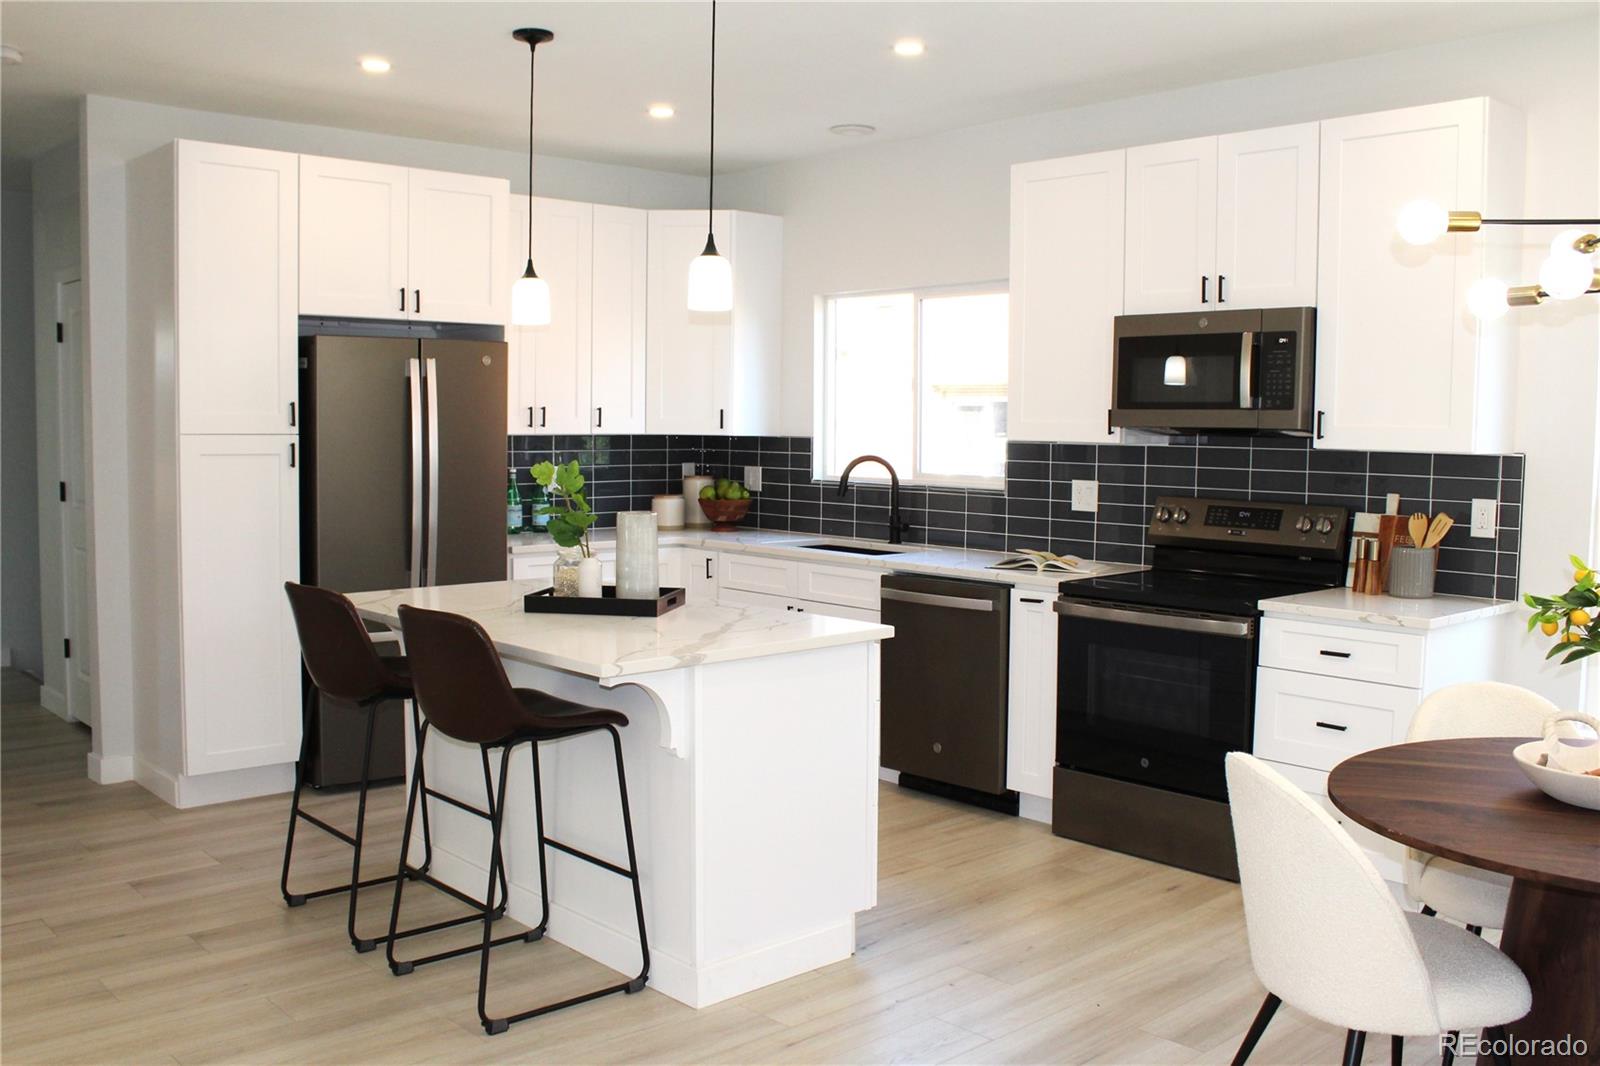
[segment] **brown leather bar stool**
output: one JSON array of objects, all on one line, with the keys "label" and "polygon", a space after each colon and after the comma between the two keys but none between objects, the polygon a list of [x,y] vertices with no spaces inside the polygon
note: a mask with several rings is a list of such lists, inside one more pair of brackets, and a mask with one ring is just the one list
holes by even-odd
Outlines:
[{"label": "brown leather bar stool", "polygon": [[[513,688],[492,642],[478,623],[462,616],[401,605],[399,613],[411,665],[413,682],[423,717],[404,829],[408,839],[418,801],[426,737],[430,727],[460,742],[478,745],[487,766],[489,750],[500,749],[499,789],[486,814],[492,826],[486,902],[492,904],[497,879],[501,887],[503,908],[506,890],[501,837],[511,752],[520,744],[529,743],[540,863],[541,916],[537,925],[526,933],[494,939],[491,934],[492,912],[484,910],[482,943],[410,961],[396,960],[393,940],[401,905],[403,879],[396,879],[388,956],[395,975],[409,974],[413,966],[479,951],[480,963],[477,1008],[481,1023],[490,1035],[504,1032],[513,1023],[618,992],[642,991],[648,977],[649,953],[619,730],[628,721],[619,711],[582,705],[534,690]],[[543,937],[549,917],[547,846],[628,879],[632,884],[641,953],[641,968],[633,979],[496,1019],[487,1015],[486,996],[491,948],[517,940],[534,941]],[[544,829],[538,744],[603,731],[611,734],[629,865],[625,868],[548,837]]]},{"label": "brown leather bar stool", "polygon": [[[359,889],[393,881],[392,876],[360,880],[371,758],[377,709],[382,702],[397,700],[412,701],[413,728],[420,736],[421,722],[405,657],[380,657],[353,605],[341,593],[286,581],[285,586],[301,645],[303,661],[311,683],[304,693],[301,755],[295,766],[295,782],[279,889],[289,907],[298,907],[315,898],[349,892],[347,930],[353,948],[366,953],[388,937],[360,937],[355,928]],[[323,713],[364,713],[366,730],[354,836],[301,809],[301,801],[310,734],[313,689],[322,696]],[[296,828],[302,819],[353,847],[352,871],[349,883],[303,893],[291,893],[288,885]],[[420,867],[401,867],[404,876],[426,879],[432,856],[430,827],[423,811],[424,861]],[[475,913],[447,924],[461,924],[479,919]],[[402,937],[432,930],[428,928],[400,933]]]}]

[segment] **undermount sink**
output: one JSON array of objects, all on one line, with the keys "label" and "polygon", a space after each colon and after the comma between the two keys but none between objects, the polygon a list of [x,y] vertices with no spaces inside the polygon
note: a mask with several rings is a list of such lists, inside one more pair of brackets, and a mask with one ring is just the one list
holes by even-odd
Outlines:
[{"label": "undermount sink", "polygon": [[875,557],[904,554],[904,549],[887,549],[853,545],[837,544],[819,544],[799,545],[809,550],[826,551]]}]

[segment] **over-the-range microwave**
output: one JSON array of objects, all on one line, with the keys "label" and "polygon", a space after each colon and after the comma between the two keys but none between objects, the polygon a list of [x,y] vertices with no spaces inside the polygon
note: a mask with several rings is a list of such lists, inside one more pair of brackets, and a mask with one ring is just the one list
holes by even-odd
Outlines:
[{"label": "over-the-range microwave", "polygon": [[1185,313],[1126,315],[1114,319],[1113,393],[1110,420],[1111,426],[1182,431],[1248,431],[1309,435],[1315,426],[1313,409],[1315,308],[1301,307]]}]

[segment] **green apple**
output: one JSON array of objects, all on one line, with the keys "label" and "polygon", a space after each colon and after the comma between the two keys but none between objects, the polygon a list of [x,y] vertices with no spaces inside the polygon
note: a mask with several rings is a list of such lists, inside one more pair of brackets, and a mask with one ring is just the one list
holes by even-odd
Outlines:
[{"label": "green apple", "polygon": [[717,498],[717,491],[715,487],[708,485],[702,488],[699,493],[699,498],[705,500],[713,500]]}]

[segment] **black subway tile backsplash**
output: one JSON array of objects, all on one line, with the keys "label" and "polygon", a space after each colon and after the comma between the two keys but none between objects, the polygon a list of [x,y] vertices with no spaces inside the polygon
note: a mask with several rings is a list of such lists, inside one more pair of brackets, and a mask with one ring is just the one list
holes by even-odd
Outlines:
[{"label": "black subway tile backsplash", "polygon": [[[1151,504],[1160,495],[1210,495],[1272,501],[1325,503],[1382,512],[1387,493],[1401,494],[1401,513],[1448,511],[1458,523],[1442,544],[1436,589],[1445,594],[1513,599],[1517,594],[1524,456],[1318,451],[1304,439],[1208,435],[1152,444],[1099,445],[1017,441],[1007,444],[1006,490],[903,487],[902,512],[915,528],[905,537],[909,543],[997,550],[1039,548],[1112,562],[1149,563],[1152,551],[1145,538]],[[537,461],[578,459],[592,484],[591,499],[603,527],[614,525],[617,511],[648,508],[651,494],[679,492],[686,462],[699,473],[744,479],[746,466],[762,466],[763,489],[755,494],[747,526],[815,535],[883,539],[886,535],[888,490],[878,485],[858,485],[841,499],[834,483],[813,480],[810,437],[704,437],[692,435],[542,436],[509,437],[508,458],[525,493],[532,483],[528,468]],[[1499,527],[1496,538],[1470,537],[1470,499],[1498,499]],[[1071,509],[1073,480],[1098,482],[1098,508],[1090,513]]]}]

